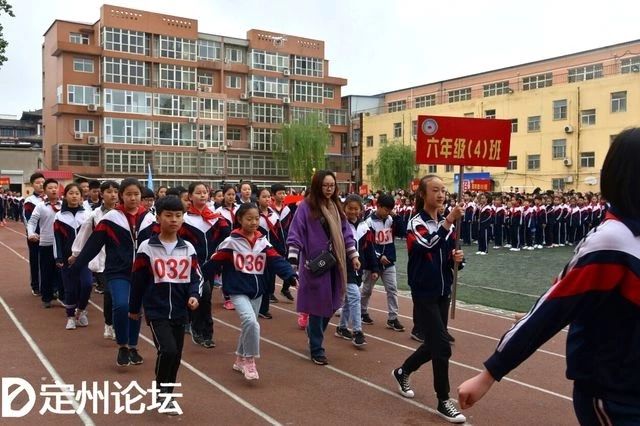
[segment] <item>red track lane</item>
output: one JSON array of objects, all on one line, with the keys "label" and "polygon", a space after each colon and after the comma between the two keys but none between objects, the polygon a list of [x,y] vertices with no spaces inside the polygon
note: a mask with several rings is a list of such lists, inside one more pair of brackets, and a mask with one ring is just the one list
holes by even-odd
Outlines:
[{"label": "red track lane", "polygon": [[[261,358],[257,362],[260,378],[258,382],[248,382],[231,368],[237,343],[239,321],[235,312],[222,310],[220,291],[214,292],[214,337],[217,347],[209,350],[194,345],[186,335],[183,359],[193,370],[182,364],[178,376],[184,396],[178,400],[185,413],[177,418],[149,411],[139,415],[87,413],[95,424],[112,424],[119,420],[131,424],[173,424],[180,421],[189,424],[355,424],[389,425],[448,424],[432,413],[436,403],[432,385],[431,365],[427,364],[411,377],[416,396],[412,401],[399,396],[390,372],[404,360],[418,344],[409,338],[411,319],[400,317],[408,332],[398,333],[385,328],[386,304],[384,294],[375,291],[371,301],[371,314],[376,323],[364,328],[369,344],[362,350],[353,347],[350,342],[334,337],[335,325],[329,325],[324,343],[331,363],[329,367],[319,367],[309,361],[306,335],[296,327],[295,304],[282,302],[272,306],[273,320],[262,320]],[[28,253],[21,224],[10,223],[8,228],[0,228],[0,255],[3,267],[0,280],[0,295],[65,382],[78,387],[84,381],[117,381],[126,385],[134,379],[143,387],[148,387],[154,376],[155,348],[141,337],[139,348],[146,361],[143,365],[121,368],[115,366],[116,344],[102,338],[102,313],[92,304],[89,308],[90,327],[70,331],[64,330],[64,311],[60,306],[47,310],[41,308],[39,299],[31,296],[28,281],[28,266],[23,257]],[[572,404],[566,397],[571,396],[571,383],[564,378],[565,358],[540,351],[507,377],[523,383],[503,380],[477,406],[465,411],[469,424],[478,425],[576,425]],[[498,338],[512,325],[511,320],[458,308],[456,319],[449,324],[456,339],[450,370],[452,397],[456,397],[455,387],[482,367],[482,362],[495,348]],[[0,371],[3,377],[22,377],[34,386],[52,382],[51,377],[4,309],[0,306],[0,336],[2,340]],[[44,399],[40,395],[33,412],[21,419],[3,419],[4,424],[83,424],[77,415],[36,414]],[[565,333],[560,333],[541,349],[564,356]],[[400,314],[410,317],[412,307],[410,299],[400,297]],[[102,297],[94,293],[91,301],[101,308]],[[143,324],[142,335],[150,338],[149,328]]]}]

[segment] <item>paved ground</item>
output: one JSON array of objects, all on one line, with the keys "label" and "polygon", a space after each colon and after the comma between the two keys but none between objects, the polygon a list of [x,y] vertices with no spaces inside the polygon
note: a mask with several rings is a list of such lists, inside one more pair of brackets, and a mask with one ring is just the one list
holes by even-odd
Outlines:
[{"label": "paved ground", "polygon": [[[29,290],[25,239],[20,225],[11,223],[8,228],[0,228],[0,306],[0,336],[3,342],[0,351],[0,374],[3,380],[9,377],[23,378],[36,388],[36,404],[30,414],[20,419],[2,419],[2,424],[111,424],[121,421],[131,424],[318,424],[421,425],[446,423],[434,414],[436,400],[432,388],[432,375],[429,363],[411,377],[417,398],[410,400],[398,395],[390,372],[418,346],[407,334],[394,332],[383,327],[386,317],[383,294],[375,292],[371,305],[375,324],[364,328],[369,344],[362,351],[333,336],[335,320],[326,334],[325,345],[331,364],[322,368],[309,362],[306,335],[296,327],[294,304],[282,302],[272,307],[273,320],[262,320],[262,357],[258,362],[260,381],[248,382],[231,369],[239,328],[236,312],[222,310],[219,290],[214,293],[214,308],[216,349],[206,350],[186,341],[179,377],[184,395],[179,401],[184,413],[176,418],[152,412],[112,415],[113,403],[107,415],[94,412],[90,400],[81,415],[38,413],[45,401],[39,386],[53,383],[54,377],[78,388],[85,382],[117,381],[125,387],[135,380],[143,387],[148,387],[154,375],[155,352],[148,328],[143,325],[140,347],[145,363],[136,367],[118,368],[115,364],[116,348],[114,342],[102,338],[101,296],[94,293],[89,310],[91,324],[85,329],[66,331],[64,313],[61,307],[45,310]],[[519,368],[498,384],[479,405],[465,412],[469,424],[482,425],[576,425],[571,402],[571,383],[564,378],[566,333],[561,332]],[[481,369],[482,362],[494,349],[498,339],[512,324],[511,318],[460,306],[449,330],[456,338],[450,369],[452,389]],[[400,303],[403,323],[410,326],[411,300],[402,296]],[[22,395],[16,399],[15,407],[26,399]],[[148,404],[151,398],[147,395],[142,400]]]}]

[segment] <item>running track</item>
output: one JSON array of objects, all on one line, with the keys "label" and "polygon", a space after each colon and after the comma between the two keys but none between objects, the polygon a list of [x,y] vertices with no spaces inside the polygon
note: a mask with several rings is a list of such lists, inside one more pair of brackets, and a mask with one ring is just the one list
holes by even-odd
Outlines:
[{"label": "running track", "polygon": [[[143,325],[139,349],[145,360],[143,365],[120,368],[115,365],[116,346],[113,341],[102,339],[102,296],[93,293],[89,311],[90,327],[66,332],[64,310],[58,305],[49,310],[42,309],[39,299],[29,293],[26,243],[22,226],[12,222],[0,230],[0,361],[0,377],[21,377],[33,385],[38,395],[34,409],[25,418],[1,420],[5,424],[111,424],[118,420],[131,424],[264,424],[331,424],[404,425],[448,424],[433,413],[436,404],[430,363],[412,375],[412,384],[417,396],[411,400],[398,395],[391,373],[419,344],[409,339],[409,332],[397,333],[385,328],[386,313],[384,293],[376,292],[372,298],[370,312],[376,324],[364,327],[368,345],[360,351],[349,342],[332,336],[338,318],[334,318],[324,339],[330,366],[323,367],[312,364],[308,357],[306,335],[296,327],[295,304],[282,302],[272,306],[273,320],[262,320],[261,358],[257,362],[260,381],[248,382],[231,368],[239,330],[236,312],[222,310],[220,291],[214,290],[214,336],[216,348],[208,350],[195,345],[185,336],[185,348],[178,377],[184,396],[178,400],[184,414],[176,418],[150,411],[136,415],[94,414],[90,407],[80,414],[37,414],[45,399],[39,393],[39,386],[57,380],[79,387],[83,381],[118,381],[125,386],[133,380],[147,388],[154,377],[155,352],[148,327]],[[576,425],[571,399],[571,384],[565,377],[565,333],[561,332],[547,343],[525,363],[495,386],[479,405],[465,411],[468,425]],[[479,371],[485,358],[494,350],[498,339],[512,324],[512,319],[459,307],[454,320],[450,322],[450,331],[456,338],[450,367],[451,397],[456,398],[456,386]],[[410,330],[411,300],[401,296],[400,307],[402,323]]]}]

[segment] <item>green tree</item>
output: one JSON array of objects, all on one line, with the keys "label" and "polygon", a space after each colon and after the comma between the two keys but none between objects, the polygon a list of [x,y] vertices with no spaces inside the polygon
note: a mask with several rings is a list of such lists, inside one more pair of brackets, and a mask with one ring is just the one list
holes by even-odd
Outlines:
[{"label": "green tree", "polygon": [[373,182],[376,187],[391,190],[399,188],[407,188],[414,176],[415,158],[415,151],[408,145],[399,144],[392,141],[380,149],[374,164]]},{"label": "green tree", "polygon": [[[9,43],[4,39],[3,28],[2,24],[0,24],[0,67],[9,59],[5,55],[6,49]],[[5,13],[12,17],[16,17],[13,12],[12,7],[6,0],[0,0],[0,14]]]},{"label": "green tree", "polygon": [[325,168],[326,160],[326,151],[330,138],[330,134],[326,124],[323,124],[319,114],[308,114],[297,122],[288,124],[283,127],[282,135],[280,143],[280,155],[286,159],[289,171],[289,176],[293,182],[310,184],[313,173],[313,169],[319,170]]}]

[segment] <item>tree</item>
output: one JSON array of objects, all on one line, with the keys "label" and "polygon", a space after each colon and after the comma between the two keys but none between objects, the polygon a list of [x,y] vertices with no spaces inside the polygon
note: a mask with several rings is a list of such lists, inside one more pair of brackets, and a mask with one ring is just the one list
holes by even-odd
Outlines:
[{"label": "tree", "polygon": [[314,169],[319,170],[325,168],[326,160],[326,151],[330,138],[330,134],[326,125],[321,122],[320,115],[315,113],[304,115],[298,122],[287,124],[283,127],[282,135],[280,143],[280,155],[286,159],[289,171],[289,175],[292,181],[300,183],[310,184]]},{"label": "tree", "polygon": [[399,188],[407,188],[414,176],[415,158],[415,152],[410,146],[391,142],[381,148],[375,161],[374,168],[373,182],[376,187],[391,190]]},{"label": "tree", "polygon": [[[9,59],[5,55],[6,49],[9,43],[4,39],[3,28],[2,24],[0,24],[0,67]],[[12,7],[6,0],[0,0],[0,14],[3,12],[7,14],[12,17],[16,17],[13,12]]]}]

